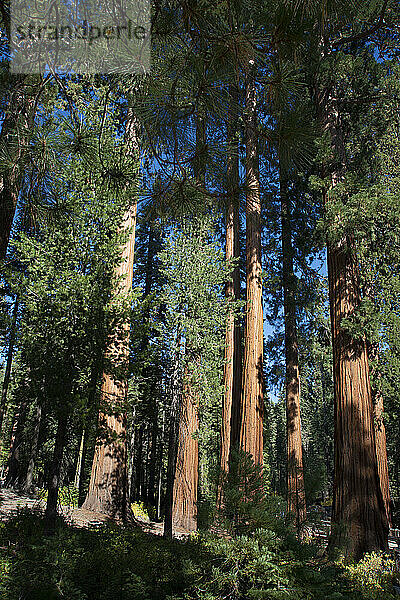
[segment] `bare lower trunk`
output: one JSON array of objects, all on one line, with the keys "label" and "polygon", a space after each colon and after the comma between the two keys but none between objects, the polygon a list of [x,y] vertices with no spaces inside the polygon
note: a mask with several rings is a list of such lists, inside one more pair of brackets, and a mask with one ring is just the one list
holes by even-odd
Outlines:
[{"label": "bare lower trunk", "polygon": [[57,514],[58,496],[60,484],[60,478],[64,448],[65,444],[68,417],[66,413],[64,413],[59,416],[58,420],[54,451],[49,476],[48,487],[47,489],[48,493],[45,514],[45,528],[47,532],[51,533],[54,531]]},{"label": "bare lower trunk", "polygon": [[172,514],[173,526],[185,529],[187,531],[195,531],[197,527],[197,499],[198,477],[198,441],[195,437],[198,432],[198,415],[197,396],[186,373],[181,402],[178,438],[178,446],[173,496],[174,496]]},{"label": "bare lower trunk", "polygon": [[287,464],[287,478],[288,512],[293,517],[295,526],[299,534],[306,519],[306,504],[304,484],[300,405],[300,381],[297,334],[296,317],[296,285],[293,262],[293,252],[291,228],[291,218],[290,201],[288,196],[287,181],[281,169],[281,183],[280,187],[281,203],[282,237],[282,278],[284,298],[285,340],[286,375],[285,387],[286,405]]},{"label": "bare lower trunk", "polygon": [[246,110],[247,114],[246,129],[246,176],[247,182],[246,215],[246,320],[244,343],[243,380],[241,410],[240,443],[241,449],[251,456],[256,465],[261,465],[263,461],[263,319],[261,274],[262,270],[261,257],[261,204],[259,184],[257,137],[256,100],[256,90],[254,80],[248,74],[246,84]]}]

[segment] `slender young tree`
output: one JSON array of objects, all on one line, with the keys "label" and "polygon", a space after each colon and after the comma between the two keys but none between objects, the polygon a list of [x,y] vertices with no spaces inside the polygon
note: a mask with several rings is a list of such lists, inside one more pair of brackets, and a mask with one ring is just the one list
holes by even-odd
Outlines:
[{"label": "slender young tree", "polygon": [[[239,167],[238,92],[237,85],[233,84],[230,87],[230,106],[227,123],[227,181],[226,238],[225,254],[227,262],[236,261],[231,278],[227,282],[225,291],[227,299],[232,303],[240,298],[240,268],[238,262],[240,255],[240,209],[239,186]],[[239,439],[238,435],[241,387],[241,328],[233,306],[229,310],[227,321],[225,339],[224,392],[221,426],[221,447],[220,460],[221,480],[224,479],[229,470],[229,460],[231,447],[236,447]],[[218,490],[218,505],[220,506],[223,501],[222,495],[223,491],[220,483]]]},{"label": "slender young tree", "polygon": [[280,172],[281,221],[282,233],[282,279],[284,303],[285,343],[286,376],[285,381],[286,415],[287,457],[287,484],[288,512],[292,515],[297,530],[300,534],[302,525],[306,519],[306,504],[304,484],[300,402],[300,380],[297,333],[296,316],[296,282],[293,261],[294,252],[292,242],[291,219],[291,210],[287,177],[284,169],[281,164]]}]

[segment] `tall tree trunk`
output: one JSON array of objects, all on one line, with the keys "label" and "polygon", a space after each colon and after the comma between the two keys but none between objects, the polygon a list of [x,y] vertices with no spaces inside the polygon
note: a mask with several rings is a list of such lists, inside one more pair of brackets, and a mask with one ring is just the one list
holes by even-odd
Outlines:
[{"label": "tall tree trunk", "polygon": [[28,465],[26,477],[24,487],[24,491],[28,493],[32,491],[33,480],[33,476],[38,450],[38,446],[40,429],[42,418],[42,406],[38,402],[36,410],[35,424],[32,439],[30,454],[30,459]]},{"label": "tall tree trunk", "polygon": [[7,397],[11,374],[12,363],[15,338],[16,330],[16,325],[18,313],[18,305],[19,307],[18,297],[16,297],[14,304],[11,324],[9,344],[7,354],[6,366],[2,389],[1,401],[0,406],[0,440],[1,438],[1,431],[5,412],[7,403]]},{"label": "tall tree trunk", "polygon": [[[359,559],[364,553],[388,548],[388,523],[379,480],[373,417],[373,410],[366,342],[364,337],[354,338],[343,328],[342,321],[354,314],[361,301],[358,267],[354,254],[354,241],[346,235],[335,241],[328,241],[328,277],[332,336],[335,412],[334,491],[330,547],[337,547],[348,557]],[[324,196],[327,206],[332,200],[332,191],[343,178],[345,170],[345,154],[339,114],[333,91],[324,90],[322,100],[324,129],[330,133],[333,156],[336,164],[331,171],[331,190]]]},{"label": "tall tree trunk", "polygon": [[194,438],[198,430],[198,398],[191,384],[189,370],[186,368],[181,400],[178,439],[178,447],[173,495],[174,499],[172,513],[173,526],[185,529],[187,531],[195,531],[197,527],[197,499],[198,477],[198,440]]},{"label": "tall tree trunk", "polygon": [[300,405],[300,382],[296,314],[296,283],[293,262],[294,253],[292,243],[290,199],[288,193],[287,179],[281,166],[280,174],[281,217],[282,231],[282,278],[284,301],[285,340],[286,378],[285,385],[286,409],[287,463],[287,483],[288,513],[292,515],[297,530],[300,535],[302,526],[306,519],[306,502],[304,484]]},{"label": "tall tree trunk", "polygon": [[[106,350],[106,359],[111,367],[110,372],[104,372],[101,391],[102,402],[106,409],[99,413],[99,423],[103,434],[96,444],[88,493],[83,508],[95,511],[124,520],[127,515],[128,499],[126,429],[126,414],[124,405],[127,397],[128,385],[130,323],[128,315],[123,323],[115,325],[109,337]],[[115,273],[115,288],[113,294],[116,303],[124,307],[132,286],[137,204],[135,199],[126,208],[120,230],[127,236],[121,250],[121,259]],[[138,145],[136,133],[136,121],[132,108],[128,107],[125,138],[133,156],[138,156]]]},{"label": "tall tree trunk", "polygon": [[47,489],[48,493],[45,514],[45,528],[48,533],[52,533],[55,527],[57,512],[58,497],[60,482],[60,477],[65,443],[68,419],[68,415],[66,411],[59,415],[52,461],[49,474],[48,487]]},{"label": "tall tree trunk", "polygon": [[241,449],[251,456],[256,465],[262,465],[263,461],[263,328],[261,242],[261,203],[259,185],[259,175],[257,137],[256,98],[256,88],[250,67],[246,79],[246,178],[247,182],[246,205],[246,318],[244,341],[243,379],[241,410],[240,443]]},{"label": "tall tree trunk", "polygon": [[[224,378],[224,395],[222,409],[220,466],[221,474],[217,503],[220,507],[223,502],[223,482],[229,469],[229,463],[231,448],[237,446],[239,439],[241,383],[241,330],[239,321],[235,316],[235,310],[231,309],[228,315],[226,328]],[[237,85],[231,85],[230,90],[231,102],[227,125],[227,204],[226,227],[226,261],[234,259],[238,261],[240,257],[240,233],[239,176],[238,92]],[[232,273],[232,277],[226,284],[226,296],[231,302],[240,298],[240,265],[236,264]]]}]

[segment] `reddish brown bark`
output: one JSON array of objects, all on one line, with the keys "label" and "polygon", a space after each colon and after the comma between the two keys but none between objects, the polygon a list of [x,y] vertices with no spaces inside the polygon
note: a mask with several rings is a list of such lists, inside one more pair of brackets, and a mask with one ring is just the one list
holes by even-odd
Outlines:
[{"label": "reddish brown bark", "polygon": [[244,341],[243,381],[242,389],[241,418],[239,441],[241,449],[252,456],[254,463],[258,465],[263,464],[263,331],[261,243],[261,201],[260,196],[257,139],[256,90],[254,80],[248,74],[246,82],[246,176],[247,183],[246,208],[246,318]]},{"label": "reddish brown bark", "polygon": [[352,315],[360,301],[357,267],[352,258],[348,241],[344,239],[334,244],[328,244],[328,265],[334,368],[335,421],[335,471],[331,545],[340,548],[347,556],[358,559],[366,552],[377,550],[387,550],[388,524],[379,483],[373,422],[373,411],[366,344],[364,338],[356,339],[350,336],[341,324],[343,319]]},{"label": "reddish brown bark", "polygon": [[293,262],[293,251],[291,231],[291,212],[286,179],[281,170],[281,182],[280,186],[281,204],[282,238],[282,277],[284,301],[285,341],[286,375],[285,387],[286,405],[287,464],[287,479],[288,513],[292,515],[296,529],[300,534],[302,526],[306,519],[306,502],[304,484],[301,426],[300,399],[300,381],[297,334],[296,317],[296,287]]},{"label": "reddish brown bark", "polygon": [[[238,436],[241,384],[241,337],[240,324],[235,316],[234,309],[230,309],[228,316],[226,330],[224,376],[224,396],[222,409],[220,467],[221,471],[221,484],[228,472],[231,446],[236,446],[238,442]],[[237,109],[238,95],[236,86],[231,86],[231,92],[232,104],[227,126],[228,147],[227,168],[227,201],[228,199],[226,222],[226,260],[239,259],[240,254],[239,236],[240,232],[239,193],[239,157],[237,119]],[[240,269],[237,263],[232,274],[232,278],[227,282],[225,292],[228,300],[233,301],[240,297]],[[218,494],[218,506],[222,504],[222,488],[220,483]]]},{"label": "reddish brown bark", "polygon": [[[129,344],[130,322],[127,320],[116,326],[110,335],[106,352],[106,361],[112,366],[111,373],[104,372],[101,390],[101,397],[104,408],[99,417],[99,423],[102,434],[96,445],[88,493],[82,508],[106,514],[121,519],[125,519],[128,501],[127,494],[127,464],[125,403],[127,394],[127,369],[129,358]],[[131,290],[132,283],[136,217],[137,206],[135,201],[125,212],[121,230],[128,233],[126,241],[122,247],[121,260],[115,271],[116,285],[114,296],[116,302],[123,304]]]},{"label": "reddish brown bark", "polygon": [[182,528],[188,531],[195,531],[197,527],[197,499],[198,477],[198,441],[195,437],[198,431],[198,399],[186,372],[181,401],[178,438],[178,449],[177,453],[173,497],[172,519],[174,528]]},{"label": "reddish brown bark", "polygon": [[[388,548],[388,523],[379,482],[373,416],[373,410],[366,342],[364,337],[352,337],[342,323],[354,314],[361,301],[358,267],[353,246],[355,241],[344,235],[338,239],[327,242],[329,295],[333,353],[334,399],[335,404],[334,417],[335,426],[334,437],[334,479],[332,525],[329,548],[338,548],[348,558],[359,559],[364,553]],[[340,117],[334,86],[316,91],[316,103],[323,130],[329,135],[331,142],[330,191],[324,195],[325,205],[329,207],[335,187],[344,180],[346,169],[346,156]]]}]

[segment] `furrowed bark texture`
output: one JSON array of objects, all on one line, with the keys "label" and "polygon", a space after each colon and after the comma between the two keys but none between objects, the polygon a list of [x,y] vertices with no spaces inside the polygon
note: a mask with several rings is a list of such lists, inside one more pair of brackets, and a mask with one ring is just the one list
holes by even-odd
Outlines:
[{"label": "furrowed bark texture", "polygon": [[252,456],[254,463],[258,465],[263,464],[263,323],[261,267],[261,203],[259,187],[258,155],[257,148],[256,90],[253,78],[248,74],[246,84],[246,171],[247,183],[246,216],[246,320],[244,342],[243,381],[241,406],[240,445],[241,449]]},{"label": "furrowed bark texture", "polygon": [[345,554],[358,559],[366,552],[387,549],[388,525],[382,495],[379,484],[373,421],[373,411],[367,354],[365,340],[352,338],[341,325],[342,319],[353,314],[360,300],[356,266],[351,259],[348,243],[343,240],[334,244],[328,244],[328,271],[330,296],[334,367],[335,421],[335,458],[334,501],[332,519],[333,526],[332,531],[331,544],[344,550]]},{"label": "furrowed bark texture", "polygon": [[182,528],[188,531],[195,531],[197,527],[197,498],[198,476],[198,440],[193,437],[198,431],[198,420],[197,395],[193,389],[186,373],[182,394],[180,412],[178,439],[178,449],[176,461],[175,481],[174,482],[172,518],[174,528]]},{"label": "furrowed bark texture", "polygon": [[285,343],[286,375],[285,389],[286,403],[287,466],[288,513],[292,515],[297,530],[300,534],[302,525],[306,519],[306,502],[304,484],[301,427],[300,398],[300,381],[297,334],[296,317],[296,284],[293,263],[293,250],[291,232],[291,218],[290,203],[288,195],[287,181],[281,170],[281,184],[280,188],[281,200],[282,244],[282,277],[284,297]]},{"label": "furrowed bark texture", "polygon": [[[234,310],[230,310],[227,321],[226,330],[224,376],[224,396],[222,408],[221,443],[220,467],[222,478],[228,473],[231,447],[238,445],[240,417],[239,419],[241,388],[241,335],[240,324],[234,314]],[[236,86],[231,86],[231,108],[227,125],[228,150],[227,165],[227,191],[226,242],[226,260],[239,259],[240,253],[239,172],[238,123],[237,111],[238,93]],[[240,268],[237,264],[232,272],[232,277],[226,284],[226,297],[233,301],[240,297]],[[218,493],[218,506],[223,502],[221,484]]]},{"label": "furrowed bark texture", "polygon": [[[329,292],[333,353],[334,397],[335,401],[334,463],[335,467],[331,539],[330,547],[337,547],[349,558],[359,559],[364,553],[388,548],[388,523],[379,481],[373,415],[373,409],[366,342],[364,337],[353,338],[342,325],[342,320],[353,315],[361,300],[358,268],[353,247],[354,243],[350,237],[342,235],[341,239],[327,242]],[[333,159],[335,163],[331,171],[331,190],[325,197],[326,207],[331,201],[332,190],[343,180],[346,167],[345,151],[339,113],[334,89],[322,91],[321,99],[323,127],[330,134]]]}]

